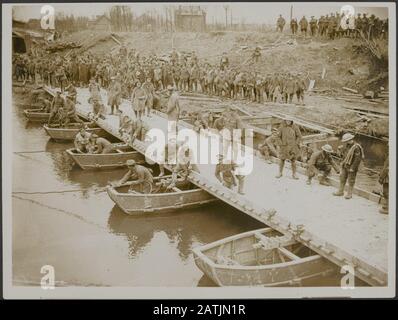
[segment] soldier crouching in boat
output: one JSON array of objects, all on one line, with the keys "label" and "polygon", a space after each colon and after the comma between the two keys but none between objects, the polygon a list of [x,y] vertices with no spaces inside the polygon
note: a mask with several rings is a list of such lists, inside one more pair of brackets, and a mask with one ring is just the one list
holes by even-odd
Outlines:
[{"label": "soldier crouching in boat", "polygon": [[348,179],[348,188],[344,199],[351,199],[353,190],[355,183],[357,173],[361,162],[364,157],[364,153],[361,145],[354,141],[355,136],[349,133],[345,133],[342,138],[343,145],[339,146],[338,153],[342,158],[340,176],[340,183],[339,190],[332,195],[339,196],[343,196],[345,187]]},{"label": "soldier crouching in boat", "polygon": [[130,183],[130,187],[129,192],[133,192],[133,191],[137,190],[142,193],[147,194],[152,193],[153,183],[153,176],[150,170],[144,166],[136,164],[134,160],[131,159],[126,161],[126,164],[129,171],[125,174],[121,180],[114,185],[115,187],[120,186],[126,183],[129,179],[133,178],[135,180]]},{"label": "soldier crouching in boat", "polygon": [[332,147],[328,144],[324,144],[321,148],[323,150],[313,153],[308,163],[307,175],[308,177],[307,184],[310,185],[312,179],[315,175],[318,170],[322,174],[319,178],[319,184],[329,186],[327,179],[331,171],[332,167],[339,175],[340,171],[336,163],[332,160],[331,154],[333,151]]},{"label": "soldier crouching in boat", "polygon": [[97,134],[91,134],[91,135],[89,139],[93,149],[91,153],[96,154],[104,154],[111,153],[114,149],[112,143],[106,139],[98,136]]},{"label": "soldier crouching in boat", "polygon": [[77,152],[82,153],[87,153],[89,150],[90,142],[90,138],[91,134],[85,130],[88,129],[84,126],[83,125],[79,132],[76,136],[74,141],[74,145]]}]

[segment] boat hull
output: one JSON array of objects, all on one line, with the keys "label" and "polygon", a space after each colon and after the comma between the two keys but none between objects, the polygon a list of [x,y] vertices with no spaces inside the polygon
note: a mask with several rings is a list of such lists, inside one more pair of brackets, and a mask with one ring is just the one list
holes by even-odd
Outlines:
[{"label": "boat hull", "polygon": [[67,154],[71,157],[80,168],[84,170],[97,169],[112,169],[121,167],[125,167],[126,160],[132,159],[139,163],[145,163],[145,157],[136,151],[128,151],[121,153],[113,152],[115,153],[99,154],[86,154],[78,153],[74,152],[75,148],[66,150]]},{"label": "boat hull", "polygon": [[121,193],[117,192],[114,187],[108,186],[107,192],[112,201],[126,214],[139,216],[150,213],[161,213],[196,207],[211,203],[217,200],[205,191],[201,189],[190,190],[178,192],[153,194]]},{"label": "boat hull", "polygon": [[[43,126],[43,127],[48,135],[53,139],[57,141],[72,141],[76,138],[75,137],[79,131],[79,127],[73,128],[59,128],[55,127],[53,128],[46,125]],[[88,128],[86,131],[90,133],[94,133],[98,135],[99,136],[106,136],[106,132],[101,128],[97,127],[95,128]]]},{"label": "boat hull", "polygon": [[50,117],[50,113],[43,112],[39,112],[40,109],[28,109],[24,110],[24,112],[25,117],[30,121],[39,122],[44,122],[48,121],[49,117]]},{"label": "boat hull", "polygon": [[[255,231],[263,231],[267,229],[260,229],[229,237],[204,246],[198,247],[193,249],[194,260],[198,268],[210,278],[219,286],[289,286],[299,283],[303,280],[315,277],[323,276],[333,270],[332,266],[322,257],[316,254],[296,260],[286,261],[281,261],[275,264],[255,265],[246,265],[248,261],[265,258],[270,254],[260,248],[252,249],[256,242]],[[240,261],[242,264],[230,265],[217,263],[218,256],[221,252],[230,252],[234,251],[234,258]]]}]

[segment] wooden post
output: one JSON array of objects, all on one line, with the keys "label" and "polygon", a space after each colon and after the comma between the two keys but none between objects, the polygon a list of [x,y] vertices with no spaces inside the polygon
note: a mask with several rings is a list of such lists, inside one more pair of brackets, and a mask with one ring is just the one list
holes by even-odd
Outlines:
[{"label": "wooden post", "polygon": [[291,5],[290,12],[290,22],[292,20],[293,10],[293,5]]}]

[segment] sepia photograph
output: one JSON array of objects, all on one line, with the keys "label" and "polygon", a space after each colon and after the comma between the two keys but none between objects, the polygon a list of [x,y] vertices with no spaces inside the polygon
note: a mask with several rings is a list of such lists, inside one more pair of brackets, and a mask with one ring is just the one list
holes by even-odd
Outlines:
[{"label": "sepia photograph", "polygon": [[396,8],[394,2],[194,2],[152,2],[82,3],[10,3],[2,5],[2,148],[3,290],[5,299],[80,299],[295,298],[349,297],[354,298],[390,298],[396,296],[396,156]]}]

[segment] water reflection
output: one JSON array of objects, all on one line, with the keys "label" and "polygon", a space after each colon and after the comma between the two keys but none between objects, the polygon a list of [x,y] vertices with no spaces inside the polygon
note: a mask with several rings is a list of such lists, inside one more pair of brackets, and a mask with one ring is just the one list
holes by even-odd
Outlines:
[{"label": "water reflection", "polygon": [[111,232],[116,234],[125,236],[129,242],[130,254],[132,258],[142,252],[157,232],[164,232],[167,236],[171,244],[175,243],[178,249],[181,260],[185,261],[192,255],[191,250],[194,246],[203,244],[217,240],[238,233],[254,229],[264,227],[262,223],[248,217],[237,210],[227,205],[221,204],[214,204],[201,208],[190,210],[178,211],[173,213],[155,214],[148,214],[140,216],[130,216],[124,213],[116,206],[111,210],[108,221],[108,225]]}]

